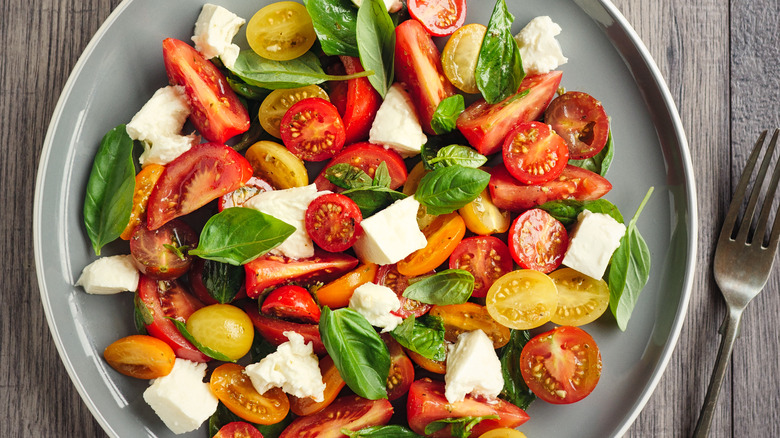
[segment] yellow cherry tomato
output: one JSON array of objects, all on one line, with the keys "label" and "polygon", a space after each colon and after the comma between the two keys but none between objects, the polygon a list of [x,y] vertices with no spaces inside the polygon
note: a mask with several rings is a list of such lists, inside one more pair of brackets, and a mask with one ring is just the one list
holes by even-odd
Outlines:
[{"label": "yellow cherry tomato", "polygon": [[472,232],[479,235],[487,235],[507,232],[511,224],[511,218],[510,213],[497,207],[492,201],[489,190],[486,188],[480,195],[459,210],[460,215],[464,219],[466,227]]},{"label": "yellow cherry tomato", "polygon": [[271,141],[260,141],[249,147],[245,155],[253,169],[254,176],[263,179],[277,189],[283,189],[306,186],[309,180],[307,170],[302,160],[293,154],[282,145]]},{"label": "yellow cherry tomato", "polygon": [[281,119],[290,107],[301,100],[313,97],[318,97],[329,101],[329,96],[322,88],[316,85],[309,85],[303,87],[288,89],[280,89],[272,91],[263,101],[260,106],[258,113],[258,120],[265,131],[277,138],[281,138],[280,129]]},{"label": "yellow cherry tomato", "polygon": [[475,69],[478,56],[486,30],[483,24],[473,23],[464,26],[457,30],[450,38],[445,46],[441,57],[443,70],[445,75],[455,87],[467,93],[478,93],[475,77]]},{"label": "yellow cherry tomato", "polygon": [[491,317],[501,324],[507,327],[520,330],[527,330],[538,327],[550,321],[558,306],[558,292],[555,284],[549,276],[538,271],[527,269],[522,269],[508,273],[496,280],[489,290],[486,297],[486,307]]},{"label": "yellow cherry tomato", "polygon": [[563,268],[548,274],[556,285],[558,293],[558,306],[551,320],[555,324],[570,326],[578,326],[587,324],[594,321],[604,313],[609,305],[609,289],[607,283],[602,279],[595,279],[570,268]]},{"label": "yellow cherry tomato", "polygon": [[264,58],[279,61],[284,61],[294,59],[306,53],[312,46],[316,40],[316,36],[311,19],[304,5],[291,1],[280,1],[264,7],[254,14],[247,25],[246,32],[247,40],[252,50]]},{"label": "yellow cherry tomato", "polygon": [[245,312],[237,307],[227,304],[215,304],[198,309],[188,318],[186,323],[187,329],[198,342],[211,349],[225,355],[232,360],[236,360],[247,354],[251,348],[254,337],[254,328],[250,318]]}]

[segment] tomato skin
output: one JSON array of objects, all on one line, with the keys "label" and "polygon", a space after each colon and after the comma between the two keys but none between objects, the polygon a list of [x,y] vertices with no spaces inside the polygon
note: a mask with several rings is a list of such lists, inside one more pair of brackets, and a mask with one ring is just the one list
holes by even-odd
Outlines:
[{"label": "tomato skin", "polygon": [[218,201],[218,211],[221,212],[226,208],[239,207],[248,200],[258,193],[275,190],[268,182],[267,182],[259,178],[252,176],[243,186],[235,190],[220,197]]},{"label": "tomato skin", "polygon": [[315,294],[319,303],[323,306],[327,306],[333,309],[348,306],[349,300],[357,287],[368,282],[372,282],[376,276],[378,265],[370,263],[360,265],[352,271],[346,274],[316,290]]},{"label": "tomato skin", "polygon": [[254,175],[267,181],[273,187],[277,189],[284,189],[304,186],[308,184],[309,179],[307,170],[303,161],[282,145],[275,142],[262,140],[254,144],[247,149],[245,156],[252,168]]},{"label": "tomato skin", "polygon": [[[193,229],[182,220],[174,219],[155,230],[150,230],[143,224],[139,224],[135,229],[130,240],[130,250],[135,264],[139,271],[157,280],[172,280],[180,277],[187,272],[192,262],[193,257],[187,254],[187,249],[197,246],[197,237]],[[183,252],[183,257],[180,256],[166,246],[178,248]]]},{"label": "tomato skin", "polygon": [[279,345],[289,340],[283,333],[286,331],[293,331],[301,335],[306,343],[312,342],[314,353],[319,355],[328,354],[321,339],[318,325],[292,322],[279,319],[259,313],[255,302],[249,302],[242,307],[250,318],[254,326],[265,339],[274,345]]},{"label": "tomato skin", "polygon": [[554,404],[566,404],[578,401],[590,394],[597,384],[601,374],[602,363],[599,349],[594,339],[579,327],[562,326],[533,337],[524,347],[520,359],[521,373],[529,388],[541,399]]},{"label": "tomato skin", "polygon": [[209,61],[204,58],[192,47],[182,41],[167,37],[163,42],[163,56],[168,78],[172,84],[184,86],[192,108],[190,119],[201,134],[210,141],[224,143],[229,139],[248,130],[250,125],[250,121],[247,110],[230,87],[222,73]]},{"label": "tomato skin", "polygon": [[155,185],[165,168],[163,165],[155,164],[148,164],[136,175],[133,199],[133,207],[129,222],[125,229],[120,236],[124,240],[128,240],[132,237],[134,229],[138,224],[145,221],[145,216],[149,197]]},{"label": "tomato skin", "polygon": [[307,86],[290,89],[278,89],[271,92],[262,102],[258,111],[258,120],[265,131],[269,134],[277,138],[281,138],[280,130],[281,120],[288,109],[297,102],[306,98],[313,97],[319,97],[325,99],[329,99],[328,94],[320,87],[316,85],[309,85]]},{"label": "tomato skin", "polygon": [[609,285],[602,279],[592,278],[573,269],[566,267],[552,272],[549,276],[556,285],[559,297],[558,306],[550,321],[556,324],[568,326],[581,326],[594,321],[604,313],[609,306]]},{"label": "tomato skin", "polygon": [[532,209],[523,213],[515,219],[509,231],[508,239],[510,253],[515,262],[523,268],[536,270],[548,274],[560,266],[568,246],[569,238],[566,230],[562,223],[543,210],[539,209]]},{"label": "tomato skin", "polygon": [[296,418],[281,434],[278,438],[339,438],[345,436],[340,432],[345,429],[356,431],[367,427],[386,424],[391,418],[393,411],[393,407],[387,399],[369,400],[353,395],[339,398],[324,409],[312,415]]},{"label": "tomato skin", "polygon": [[445,340],[451,343],[455,343],[459,335],[463,333],[479,329],[483,331],[493,343],[495,349],[501,348],[509,342],[510,336],[510,329],[496,322],[490,315],[486,307],[472,302],[466,302],[461,304],[445,305],[434,305],[429,314],[441,318],[445,328]]},{"label": "tomato skin", "polygon": [[563,138],[550,129],[549,125],[540,122],[533,121],[521,123],[513,130],[507,136],[503,144],[503,157],[506,168],[516,179],[525,184],[540,184],[551,180],[559,175],[567,164],[569,157],[569,150]]},{"label": "tomato skin", "polygon": [[536,270],[528,269],[519,269],[510,272],[496,280],[489,290],[485,298],[486,308],[493,321],[503,326],[518,330],[530,330],[549,322],[558,305],[558,292],[555,284],[549,276]]},{"label": "tomato skin", "polygon": [[446,361],[436,361],[427,358],[411,350],[405,349],[408,356],[412,361],[423,369],[427,371],[432,373],[444,375],[446,372]]},{"label": "tomato skin", "polygon": [[283,420],[289,412],[289,401],[287,395],[279,388],[273,388],[260,395],[255,389],[249,377],[245,374],[243,366],[233,363],[226,363],[214,369],[211,375],[209,385],[215,396],[234,414],[247,421],[258,424],[274,424]]},{"label": "tomato skin", "polygon": [[305,161],[322,161],[334,157],[344,146],[346,134],[343,122],[335,106],[325,99],[312,97],[300,101],[291,106],[282,118],[280,126],[280,135],[285,146],[295,155]]},{"label": "tomato skin", "polygon": [[536,120],[541,116],[555,95],[560,83],[562,75],[562,71],[553,71],[546,74],[536,75],[527,77],[521,82],[518,92],[497,104],[489,104],[483,99],[478,100],[467,108],[458,118],[457,127],[477,151],[484,155],[489,155],[499,151],[506,136],[518,123]]},{"label": "tomato skin", "polygon": [[421,23],[427,32],[434,36],[445,36],[450,35],[456,30],[462,26],[465,21],[467,5],[465,0],[408,0],[409,13],[413,18]]},{"label": "tomato skin", "polygon": [[310,294],[309,291],[302,287],[294,285],[287,285],[278,288],[269,293],[264,300],[260,309],[262,313],[275,316],[281,318],[297,320],[302,322],[314,324],[318,323],[321,315],[321,311]]},{"label": "tomato skin", "polygon": [[374,283],[388,287],[396,293],[399,299],[401,306],[399,310],[390,312],[405,319],[413,315],[416,317],[422,316],[430,310],[432,305],[402,296],[409,283],[409,278],[399,272],[396,265],[383,265],[377,269]]},{"label": "tomato skin", "polygon": [[[346,134],[345,144],[352,144],[357,142],[364,141],[368,138],[369,132],[382,101],[381,97],[365,76],[344,81],[330,81],[331,100],[338,110],[344,123]],[[336,71],[340,70],[349,75],[364,71],[359,58],[344,56],[339,56],[344,68],[336,67]]]},{"label": "tomato skin", "polygon": [[545,120],[566,142],[572,159],[582,159],[589,158],[599,153],[607,143],[609,135],[609,119],[601,103],[587,93],[572,91],[563,94],[552,101],[545,112]]},{"label": "tomato skin", "polygon": [[431,122],[433,115],[441,101],[455,94],[455,89],[443,73],[439,52],[431,37],[419,21],[415,20],[407,20],[396,26],[395,65],[395,76],[399,82],[405,83],[411,98],[414,103],[423,130],[428,134],[435,135],[431,127]]},{"label": "tomato skin", "polygon": [[387,386],[388,400],[393,401],[398,399],[407,393],[414,379],[414,370],[411,359],[404,353],[404,350],[398,342],[388,333],[384,333],[380,335],[388,348],[391,360],[390,371],[387,380]]},{"label": "tomato skin", "polygon": [[236,421],[224,425],[212,438],[263,438],[263,436],[256,427],[249,423],[240,421]]},{"label": "tomato skin", "polygon": [[475,277],[474,289],[471,296],[477,298],[484,297],[490,287],[496,279],[511,271],[514,267],[510,251],[506,244],[495,236],[474,236],[462,240],[455,249],[449,259],[449,269],[463,269],[469,271]]},{"label": "tomato skin", "polygon": [[391,178],[390,189],[396,189],[403,185],[407,178],[407,172],[405,163],[400,155],[396,152],[374,144],[364,142],[350,145],[345,148],[328,163],[323,170],[317,177],[314,182],[319,191],[329,190],[332,191],[338,191],[342,190],[330,182],[324,175],[324,170],[336,164],[347,163],[364,171],[373,178],[376,168],[384,161],[387,165],[389,174]]},{"label": "tomato skin", "polygon": [[318,280],[323,281],[331,280],[352,269],[358,264],[358,259],[343,253],[329,253],[315,249],[315,255],[309,258],[295,259],[274,255],[266,255],[259,257],[244,265],[246,272],[246,287],[248,298],[257,298],[265,289],[291,281],[301,282]]},{"label": "tomato skin", "polygon": [[488,188],[487,188],[473,200],[457,211],[464,220],[466,226],[472,233],[480,235],[486,235],[503,233],[507,231],[511,223],[511,216],[508,211],[498,208],[493,201]]},{"label": "tomato skin", "polygon": [[612,189],[612,185],[607,179],[593,172],[571,165],[567,165],[559,176],[552,181],[536,185],[525,185],[516,180],[503,165],[498,165],[490,171],[491,178],[488,186],[494,203],[497,207],[514,212],[521,212],[553,200],[572,199],[583,201],[599,199]]},{"label": "tomato skin", "polygon": [[140,335],[132,335],[120,339],[112,343],[104,351],[103,356],[112,368],[125,375],[141,379],[152,379],[164,376],[170,373],[174,365],[175,355],[171,347],[163,341],[152,336]]},{"label": "tomato skin", "polygon": [[357,204],[351,199],[346,196],[335,193],[328,193],[315,198],[308,206],[305,214],[304,223],[306,230],[312,241],[325,251],[332,252],[342,252],[352,247],[360,235],[362,230],[360,226],[362,219],[362,214]]},{"label": "tomato skin", "polygon": [[148,203],[147,216],[149,230],[155,230],[170,220],[187,214],[207,204],[207,203],[239,188],[252,177],[252,167],[244,157],[227,145],[216,143],[202,143],[193,147],[168,164],[151,193]]},{"label": "tomato skin", "polygon": [[325,383],[324,398],[323,402],[316,402],[311,397],[299,398],[293,395],[289,395],[291,410],[295,415],[302,416],[311,415],[321,411],[331,404],[338,395],[342,388],[346,385],[332,359],[329,355],[325,355],[320,359],[319,364],[323,382]]},{"label": "tomato skin", "polygon": [[186,325],[188,331],[198,343],[222,354],[234,361],[240,359],[250,351],[254,338],[254,332],[253,325],[249,317],[238,307],[228,304],[213,304],[197,310],[188,318]]},{"label": "tomato skin", "polygon": [[397,263],[398,272],[408,277],[418,276],[434,269],[446,261],[465,235],[466,228],[464,220],[455,212],[449,214],[437,216],[431,223],[422,230],[427,240],[426,246],[416,251]]},{"label": "tomato skin", "polygon": [[[424,430],[429,423],[447,418],[497,415],[498,419],[483,420],[473,427],[471,436],[477,437],[490,430],[501,427],[514,428],[526,422],[530,418],[522,409],[501,399],[488,401],[475,398],[469,394],[462,402],[449,403],[444,395],[445,387],[444,382],[432,381],[426,378],[414,382],[411,386],[407,403],[407,416],[410,428],[418,434],[425,435]],[[447,427],[429,436],[434,437],[451,437],[450,427]]]},{"label": "tomato skin", "polygon": [[280,1],[269,4],[257,11],[248,22],[246,30],[247,40],[252,50],[264,58],[279,61],[284,61],[294,59],[302,55],[309,50],[316,40],[316,36],[311,19],[306,9],[302,4],[291,1]]}]

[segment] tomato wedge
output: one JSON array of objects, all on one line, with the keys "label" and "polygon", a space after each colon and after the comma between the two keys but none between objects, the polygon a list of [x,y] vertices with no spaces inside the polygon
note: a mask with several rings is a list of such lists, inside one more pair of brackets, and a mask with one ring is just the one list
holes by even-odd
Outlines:
[{"label": "tomato wedge", "polygon": [[250,121],[247,110],[230,87],[222,73],[191,46],[182,41],[167,37],[163,42],[163,56],[168,78],[172,84],[183,85],[192,109],[190,119],[202,136],[210,141],[224,143],[229,139],[248,130],[250,125]]},{"label": "tomato wedge", "polygon": [[587,93],[574,91],[567,92],[553,100],[545,112],[545,120],[566,142],[572,159],[580,159],[589,158],[599,153],[606,145],[609,135],[609,119],[601,103]]},{"label": "tomato wedge", "polygon": [[216,143],[203,143],[193,147],[167,165],[152,191],[148,202],[147,215],[148,228],[153,231],[172,219],[185,215],[205,205],[209,202],[237,189],[252,177],[252,167],[244,157],[227,145]]},{"label": "tomato wedge", "polygon": [[287,285],[278,288],[269,293],[264,300],[260,309],[262,313],[275,316],[281,318],[296,320],[306,323],[317,324],[320,318],[321,312],[308,290],[300,286],[294,285]]},{"label": "tomato wedge", "polygon": [[562,223],[543,210],[539,209],[532,209],[523,213],[515,219],[509,231],[508,242],[511,255],[517,264],[524,268],[537,270],[546,274],[551,272],[560,266],[568,246],[569,238],[566,230]]},{"label": "tomato wedge", "polygon": [[485,306],[470,302],[466,303],[440,306],[436,305],[430,310],[430,315],[441,318],[445,328],[445,340],[451,343],[455,343],[459,335],[463,333],[473,331],[478,329],[483,331],[493,343],[495,350],[504,346],[510,341],[510,330],[492,318]]},{"label": "tomato wedge", "polygon": [[[376,276],[374,283],[388,287],[396,293],[399,299],[401,306],[399,310],[390,312],[405,319],[413,315],[416,317],[422,316],[430,310],[432,306],[428,304],[412,299],[403,296],[403,293],[408,286],[410,278],[398,272],[397,265],[382,265],[376,272]],[[432,274],[434,271],[429,271],[428,273]]]},{"label": "tomato wedge", "polygon": [[133,207],[129,222],[125,229],[120,236],[124,240],[129,240],[132,236],[134,229],[137,225],[145,220],[146,211],[149,197],[155,185],[165,168],[163,165],[155,164],[148,164],[136,175],[135,182],[135,186],[133,198]]},{"label": "tomato wedge", "polygon": [[362,219],[362,214],[357,204],[347,196],[335,193],[328,193],[315,198],[307,208],[304,223],[306,230],[312,241],[325,251],[332,252],[342,252],[353,246],[361,233],[360,223]]},{"label": "tomato wedge", "polygon": [[356,431],[367,427],[386,424],[391,418],[393,411],[393,407],[387,399],[369,400],[354,395],[339,398],[324,409],[311,415],[296,418],[282,433],[278,438],[289,438],[340,437],[345,436],[341,433],[342,429]]},{"label": "tomato wedge", "polygon": [[333,309],[348,306],[349,300],[357,287],[368,282],[373,282],[377,273],[378,265],[371,263],[358,265],[358,267],[346,274],[316,290],[315,293],[319,303],[323,306],[327,306]]},{"label": "tomato wedge", "polygon": [[[344,123],[346,134],[345,144],[352,144],[360,141],[364,141],[368,138],[369,132],[382,101],[381,97],[365,76],[344,81],[336,81],[330,82],[330,101],[335,105],[342,117]],[[334,67],[334,74],[354,74],[364,71],[358,57],[340,56],[341,64]]]},{"label": "tomato wedge", "polygon": [[291,106],[282,118],[280,126],[280,135],[285,146],[295,155],[305,161],[322,161],[333,157],[343,148],[345,141],[345,130],[343,122],[335,106],[325,99],[312,97],[300,101]]},{"label": "tomato wedge", "polygon": [[551,180],[559,175],[567,164],[569,157],[569,149],[561,136],[551,130],[549,124],[533,121],[519,124],[506,138],[503,145],[503,157],[506,168],[516,179],[525,184],[540,184]]},{"label": "tomato wedge", "polygon": [[409,0],[408,5],[409,13],[415,20],[419,21],[428,32],[434,36],[445,36],[450,35],[461,26],[465,21],[467,7],[466,0]]},{"label": "tomato wedge", "polygon": [[306,343],[312,342],[314,353],[320,355],[327,353],[319,333],[319,329],[317,324],[310,324],[287,321],[262,314],[258,310],[255,302],[251,301],[242,306],[243,308],[262,337],[272,344],[277,346],[289,340],[283,333],[287,331],[293,331],[301,335]]},{"label": "tomato wedge", "polygon": [[461,269],[471,272],[475,279],[474,288],[471,296],[477,298],[484,297],[494,281],[513,269],[513,263],[510,251],[506,244],[495,236],[474,236],[462,240],[455,249],[449,260],[449,269]]},{"label": "tomato wedge", "polygon": [[214,369],[211,375],[209,384],[212,391],[219,400],[232,412],[239,417],[247,421],[258,424],[274,424],[283,420],[289,412],[289,401],[287,395],[279,388],[273,388],[260,395],[255,389],[249,377],[244,372],[244,366],[232,363],[226,363]]},{"label": "tomato wedge", "polygon": [[400,155],[396,152],[374,144],[364,142],[354,144],[346,147],[326,165],[322,172],[318,175],[314,182],[318,190],[322,191],[326,190],[335,191],[343,190],[331,183],[324,175],[324,170],[336,164],[347,163],[365,172],[373,178],[376,169],[382,162],[386,163],[391,180],[390,189],[396,189],[403,185],[407,178],[407,172],[405,163]]},{"label": "tomato wedge", "polygon": [[412,277],[424,274],[436,268],[447,260],[465,235],[466,226],[463,220],[456,212],[438,216],[426,227],[422,231],[427,240],[427,245],[423,248],[414,252],[401,261],[397,265],[398,272],[405,276]]}]

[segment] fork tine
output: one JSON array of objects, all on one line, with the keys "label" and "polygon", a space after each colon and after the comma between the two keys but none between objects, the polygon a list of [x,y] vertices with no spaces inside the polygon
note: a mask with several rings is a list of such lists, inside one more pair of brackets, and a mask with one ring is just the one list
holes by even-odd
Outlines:
[{"label": "fork tine", "polygon": [[775,131],[763,159],[758,173],[755,180],[745,212],[742,219],[736,239],[739,242],[747,242],[747,236],[748,236],[758,198],[777,142],[778,135],[777,131]]},{"label": "fork tine", "polygon": [[[779,158],[774,168],[771,181],[766,193],[766,198],[764,201],[753,238],[752,243],[763,245],[763,242],[769,217],[780,177],[780,160]],[[780,234],[780,230],[778,226],[778,222],[776,217],[775,223],[773,226],[773,234]],[[777,139],[779,130],[776,129],[773,136],[773,141]],[[770,247],[774,246],[771,243],[772,238],[770,236]],[[780,214],[776,213],[777,218]]]},{"label": "fork tine", "polygon": [[763,131],[756,142],[739,181],[728,211],[723,223],[719,240],[731,239],[736,222],[737,217],[749,183],[753,170],[758,159],[759,153],[767,135],[767,131]]}]

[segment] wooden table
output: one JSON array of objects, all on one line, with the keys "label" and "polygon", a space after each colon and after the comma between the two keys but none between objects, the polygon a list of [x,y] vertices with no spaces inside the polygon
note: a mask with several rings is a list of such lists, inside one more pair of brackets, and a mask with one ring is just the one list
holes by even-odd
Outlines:
[{"label": "wooden table", "polygon": [[[616,5],[634,26],[656,60],[678,106],[690,144],[698,187],[700,244],[696,279],[685,325],[670,364],[657,389],[627,435],[631,437],[674,437],[691,435],[699,411],[719,343],[717,331],[725,310],[710,269],[714,239],[750,146],[761,130],[777,127],[780,121],[780,2],[776,0],[615,0]],[[0,165],[0,204],[2,211],[0,242],[3,257],[0,293],[0,437],[105,436],[77,394],[57,354],[40,304],[32,247],[32,206],[34,180],[44,136],[59,93],[80,53],[119,0],[5,0],[0,3],[0,146],[3,158]],[[712,437],[780,437],[780,332],[776,323],[780,310],[780,276],[774,274],[765,291],[749,306],[716,414]]]}]

